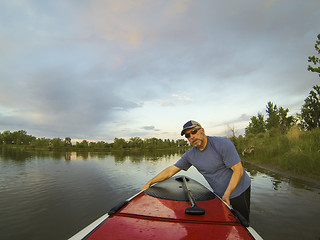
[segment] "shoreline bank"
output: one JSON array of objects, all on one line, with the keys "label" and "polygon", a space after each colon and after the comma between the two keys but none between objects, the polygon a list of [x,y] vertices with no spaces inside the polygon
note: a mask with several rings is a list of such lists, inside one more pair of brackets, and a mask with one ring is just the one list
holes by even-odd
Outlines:
[{"label": "shoreline bank", "polygon": [[263,164],[255,162],[251,160],[242,160],[244,164],[251,164],[266,171],[281,175],[282,176],[287,178],[305,182],[314,186],[318,188],[320,188],[320,176],[314,176],[316,175],[310,176],[296,174],[287,170],[284,170],[276,166],[267,164]]}]

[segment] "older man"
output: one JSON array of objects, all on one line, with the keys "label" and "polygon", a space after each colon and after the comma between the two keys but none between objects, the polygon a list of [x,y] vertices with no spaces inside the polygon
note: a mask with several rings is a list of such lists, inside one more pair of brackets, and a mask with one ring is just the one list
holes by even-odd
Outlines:
[{"label": "older man", "polygon": [[194,147],[186,152],[175,164],[165,169],[149,181],[147,183],[141,190],[145,190],[155,183],[166,180],[182,170],[187,170],[193,165],[205,178],[216,194],[220,196],[228,205],[232,205],[233,208],[237,210],[249,221],[250,207],[250,190],[251,182],[250,178],[242,166],[240,158],[232,141],[226,138],[218,137],[206,136],[205,131],[199,123],[193,120],[191,120],[185,123],[181,132],[181,136],[185,135],[188,140]]}]

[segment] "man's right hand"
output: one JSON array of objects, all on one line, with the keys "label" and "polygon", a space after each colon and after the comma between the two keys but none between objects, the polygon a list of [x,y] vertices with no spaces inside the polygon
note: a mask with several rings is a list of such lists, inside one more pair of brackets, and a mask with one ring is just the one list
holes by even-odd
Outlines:
[{"label": "man's right hand", "polygon": [[155,177],[146,183],[141,190],[141,191],[145,191],[147,189],[153,184],[163,181],[171,177],[175,174],[181,170],[181,169],[173,165],[165,169],[161,172]]},{"label": "man's right hand", "polygon": [[150,184],[148,183],[146,184],[145,184],[141,190],[142,191],[144,191],[150,187]]}]

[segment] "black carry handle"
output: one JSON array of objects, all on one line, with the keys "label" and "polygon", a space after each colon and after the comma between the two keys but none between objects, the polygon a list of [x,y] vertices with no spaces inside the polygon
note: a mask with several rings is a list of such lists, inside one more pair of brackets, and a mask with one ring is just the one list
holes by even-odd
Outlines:
[{"label": "black carry handle", "polygon": [[108,214],[110,215],[108,216],[111,216],[116,213],[126,205],[134,198],[140,194],[141,193],[143,192],[141,191],[139,192],[128,199],[125,200],[119,203],[115,206],[109,210]]},{"label": "black carry handle", "polygon": [[175,179],[178,181],[180,181],[182,180],[184,184],[184,188],[187,193],[189,201],[190,201],[191,205],[191,207],[185,209],[185,214],[194,215],[204,215],[205,213],[205,209],[203,209],[197,206],[196,202],[189,187],[187,183],[187,178],[186,180],[185,176],[183,176]]},{"label": "black carry handle", "polygon": [[110,209],[108,213],[110,216],[116,213],[123,207],[127,204],[128,204],[130,200],[127,200],[123,201],[119,203],[111,209]]}]

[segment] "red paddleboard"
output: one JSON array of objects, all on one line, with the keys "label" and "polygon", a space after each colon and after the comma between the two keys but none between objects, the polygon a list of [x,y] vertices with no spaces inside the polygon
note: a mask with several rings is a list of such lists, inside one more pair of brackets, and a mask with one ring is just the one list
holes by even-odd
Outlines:
[{"label": "red paddleboard", "polygon": [[[70,240],[86,239],[91,240],[108,239],[112,240],[117,239],[138,239],[149,240],[164,239],[168,240],[187,239],[199,239],[203,240],[210,239],[263,239],[250,227],[244,227],[239,220],[221,200],[211,191],[199,183],[187,177],[187,188],[181,178],[181,175],[156,184],[145,191],[141,192],[110,210],[109,213],[103,216],[71,238]],[[193,207],[190,204],[188,193],[188,188],[191,192],[193,197],[196,202],[196,208],[204,211],[193,211]]]}]

